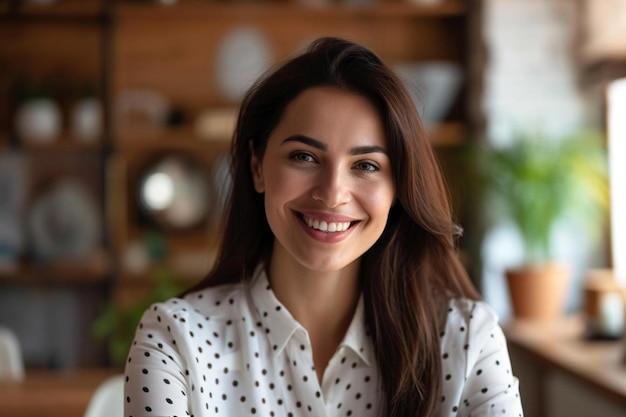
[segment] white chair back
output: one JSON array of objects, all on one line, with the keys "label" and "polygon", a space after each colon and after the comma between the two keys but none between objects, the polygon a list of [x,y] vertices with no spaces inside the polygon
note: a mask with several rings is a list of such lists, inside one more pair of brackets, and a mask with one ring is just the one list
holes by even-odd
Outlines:
[{"label": "white chair back", "polygon": [[85,413],[83,417],[123,417],[123,402],[124,376],[120,374],[112,376],[102,382],[96,390],[91,398]]},{"label": "white chair back", "polygon": [[0,326],[0,380],[8,380],[21,381],[24,377],[24,364],[20,345],[16,335],[12,330],[4,326]]}]

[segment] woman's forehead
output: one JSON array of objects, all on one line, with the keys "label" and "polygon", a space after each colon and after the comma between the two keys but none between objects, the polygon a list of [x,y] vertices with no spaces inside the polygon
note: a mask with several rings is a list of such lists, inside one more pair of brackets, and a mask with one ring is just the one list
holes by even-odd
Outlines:
[{"label": "woman's forehead", "polygon": [[320,142],[329,144],[336,143],[349,143],[353,145],[386,147],[386,141],[382,118],[376,106],[366,96],[353,92],[331,87],[314,87],[305,90],[293,99],[285,109],[271,136],[279,137],[281,141],[290,136],[297,135],[312,138]]}]

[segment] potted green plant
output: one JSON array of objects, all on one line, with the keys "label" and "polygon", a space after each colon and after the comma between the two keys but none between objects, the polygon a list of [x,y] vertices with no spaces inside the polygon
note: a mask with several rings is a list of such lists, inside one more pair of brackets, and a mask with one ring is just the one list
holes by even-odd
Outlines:
[{"label": "potted green plant", "polygon": [[609,200],[609,194],[606,151],[602,136],[592,131],[581,131],[574,135],[558,139],[535,135],[520,135],[507,147],[481,147],[472,159],[477,162],[484,191],[485,217],[491,219],[507,219],[517,227],[522,239],[524,250],[524,261],[521,265],[507,269],[506,274],[514,315],[519,318],[547,319],[556,317],[562,312],[564,300],[571,273],[568,266],[554,261],[551,252],[551,238],[555,224],[567,216],[588,226],[596,235],[601,230]]}]

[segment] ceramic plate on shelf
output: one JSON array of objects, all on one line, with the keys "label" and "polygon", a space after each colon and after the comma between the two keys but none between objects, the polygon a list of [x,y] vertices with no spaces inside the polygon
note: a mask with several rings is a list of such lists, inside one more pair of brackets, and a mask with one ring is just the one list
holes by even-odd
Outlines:
[{"label": "ceramic plate on shelf", "polygon": [[89,189],[76,179],[70,178],[63,178],[57,180],[37,195],[28,213],[28,229],[32,252],[37,260],[46,261],[61,259],[81,260],[86,258],[100,242],[101,236],[101,220],[97,205]]},{"label": "ceramic plate on shelf", "polygon": [[270,42],[262,32],[251,26],[239,26],[226,33],[219,43],[215,57],[216,67],[217,86],[224,97],[234,102],[239,102],[250,87],[273,63],[274,56]]}]

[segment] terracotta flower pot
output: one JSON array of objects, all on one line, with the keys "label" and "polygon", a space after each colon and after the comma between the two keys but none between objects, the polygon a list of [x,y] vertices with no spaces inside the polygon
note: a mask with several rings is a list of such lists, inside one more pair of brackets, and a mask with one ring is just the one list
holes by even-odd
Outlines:
[{"label": "terracotta flower pot", "polygon": [[506,276],[515,319],[549,320],[559,318],[563,313],[565,300],[571,277],[571,271],[568,266],[556,263],[549,263],[540,265],[527,266],[506,271]]}]

